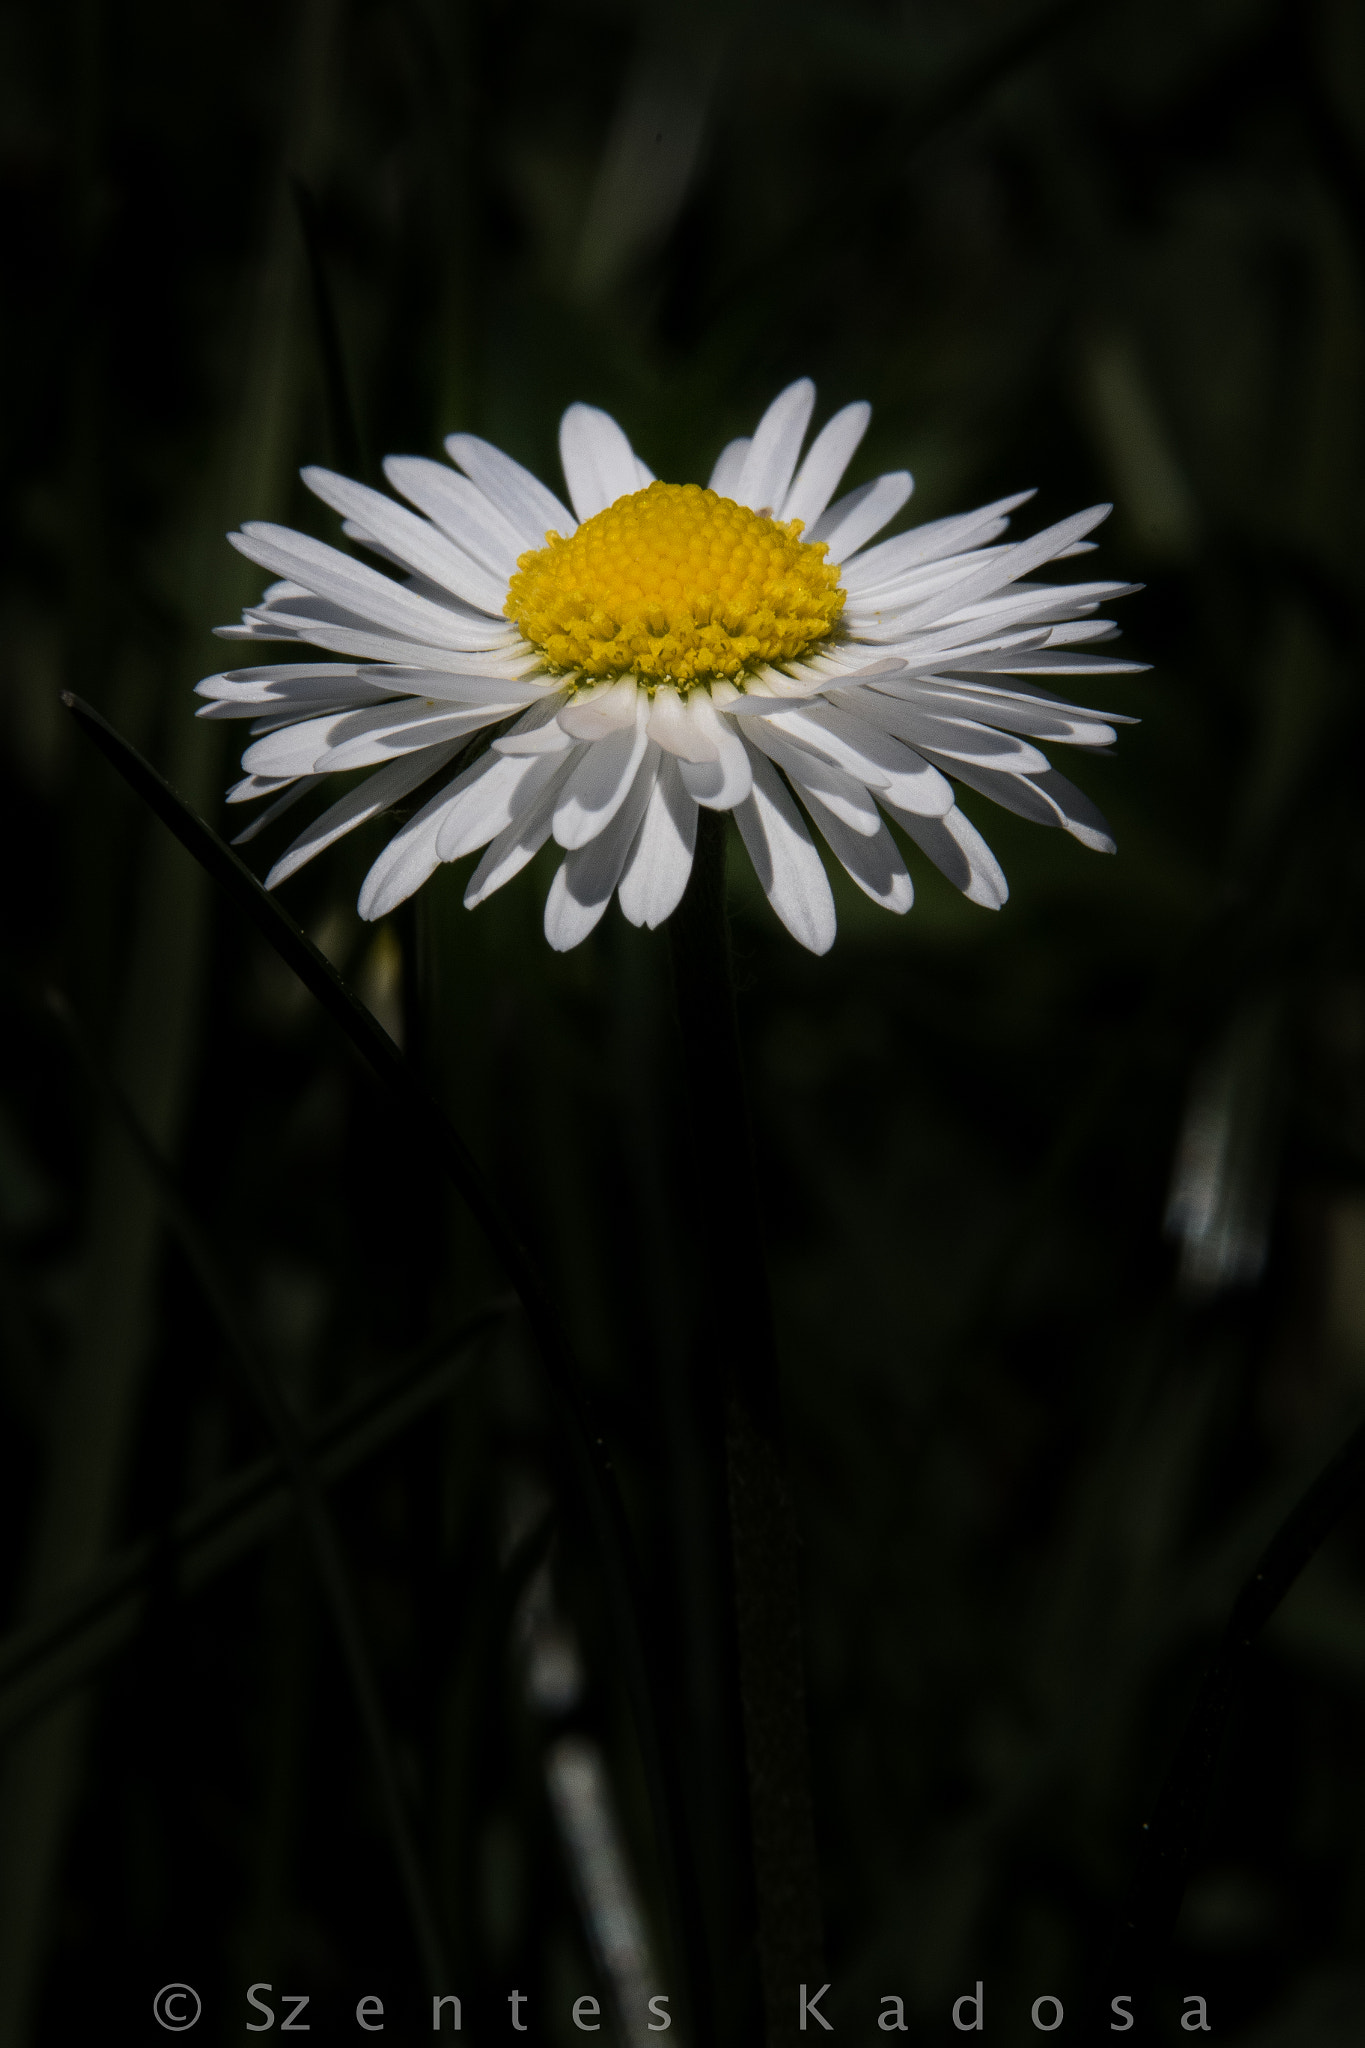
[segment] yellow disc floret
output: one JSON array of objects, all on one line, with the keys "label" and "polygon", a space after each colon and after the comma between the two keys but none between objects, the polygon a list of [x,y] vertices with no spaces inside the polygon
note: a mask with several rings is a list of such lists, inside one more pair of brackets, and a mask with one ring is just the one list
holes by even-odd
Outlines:
[{"label": "yellow disc floret", "polygon": [[632,674],[648,687],[667,681],[684,689],[720,678],[738,681],[761,665],[797,658],[831,634],[844,604],[838,569],[825,561],[826,544],[802,542],[800,520],[782,524],[696,485],[653,483],[586,520],[568,540],[552,532],[543,548],[521,555],[504,610],[556,672],[580,671],[586,679]]}]

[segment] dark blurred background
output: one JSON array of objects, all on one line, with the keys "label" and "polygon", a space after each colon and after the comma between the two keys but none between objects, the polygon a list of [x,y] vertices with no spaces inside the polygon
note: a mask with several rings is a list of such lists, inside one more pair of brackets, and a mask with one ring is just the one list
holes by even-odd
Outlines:
[{"label": "dark blurred background", "polygon": [[[965,904],[921,861],[911,916],[893,921],[835,878],[840,937],[821,961],[788,940],[737,859],[730,891],[766,1213],[733,1212],[724,1131],[698,1160],[679,1125],[667,940],[609,918],[567,959],[541,940],[542,866],[466,915],[462,863],[387,926],[361,927],[354,895],[387,829],[357,835],[285,887],[287,905],[421,1065],[523,1223],[569,1320],[602,1410],[667,1641],[724,2006],[723,2048],[753,2037],[710,1484],[691,1394],[697,1262],[770,1251],[801,1524],[818,1825],[836,2022],[870,2042],[882,1994],[903,1996],[913,2039],[952,2040],[951,2001],[984,1980],[993,2039],[1031,2041],[1033,1998],[1077,1999],[1130,1878],[1139,1830],[1239,1581],[1297,1493],[1365,1413],[1365,848],[1359,816],[1365,335],[1365,15],[1348,0],[909,0],[631,6],[628,0],[29,1],[0,17],[4,967],[0,1174],[0,1548],[10,1632],[0,1650],[0,2036],[7,2045],[157,2038],[152,1993],[183,1978],[205,1999],[198,2039],[242,2039],[249,1982],[311,1995],[314,2039],[352,2037],[358,1996],[385,1997],[389,2038],[429,2037],[422,1974],[341,1660],[261,1425],[155,1183],[43,1000],[55,986],[143,1123],[322,1460],[467,2027],[501,2036],[518,1985],[545,2041],[576,2041],[567,2007],[617,1968],[562,1768],[577,1757],[641,1969],[671,1979],[648,1810],[590,1550],[577,1539],[527,1341],[479,1235],[330,1024],[68,722],[58,691],[86,695],[219,826],[240,732],[193,721],[192,683],[224,662],[209,634],[260,588],[222,536],[249,516],[333,531],[295,476],[306,460],[360,466],[474,429],[557,481],[557,416],[576,397],[612,408],[661,475],[697,477],[793,375],[876,409],[853,479],[907,465],[923,519],[1036,483],[1023,528],[1112,497],[1099,566],[1148,586],[1120,607],[1127,648],[1154,667],[1097,694],[1142,722],[1078,776],[1117,828],[1114,861],[967,799],[1011,877],[998,918]],[[1365,2021],[1365,1609],[1361,1526],[1345,1521],[1271,1624],[1234,1709],[1174,1949],[1150,2011],[1172,2040],[1187,1993],[1243,2048],[1355,2042]],[[263,873],[288,827],[247,849]]]}]

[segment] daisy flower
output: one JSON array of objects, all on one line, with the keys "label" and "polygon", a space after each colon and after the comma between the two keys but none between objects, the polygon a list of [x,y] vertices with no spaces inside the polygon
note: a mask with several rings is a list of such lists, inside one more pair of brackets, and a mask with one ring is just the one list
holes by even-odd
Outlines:
[{"label": "daisy flower", "polygon": [[358,901],[364,919],[383,917],[446,863],[483,849],[463,897],[472,908],[516,875],[550,838],[564,851],[545,904],[545,936],[560,951],[582,942],[615,894],[630,922],[656,928],[678,905],[690,875],[699,807],[731,812],[769,903],[792,935],[817,954],[831,946],[837,921],[828,876],[811,829],[869,898],[899,914],[912,905],[912,881],[889,819],[973,902],[997,909],[1008,896],[1002,868],[956,801],[955,784],[1104,851],[1114,844],[1096,807],[1050,765],[1040,741],[1090,748],[1112,744],[1116,719],[1051,695],[1043,681],[1140,667],[1095,651],[1115,630],[1097,611],[1133,585],[1036,580],[1044,565],[1085,551],[1108,506],[1083,511],[1022,542],[1001,538],[1029,491],[877,541],[911,496],[911,475],[895,471],[834,497],[871,416],[864,402],[836,412],[802,454],[816,392],[802,379],[773,401],[752,435],[724,447],[706,485],[657,482],[608,413],[575,403],[561,420],[560,451],[572,512],[537,478],[497,448],[468,433],[446,439],[450,462],[392,456],[383,466],[396,498],[318,467],[302,477],[381,568],[279,525],[250,521],[231,542],[278,579],[222,638],[300,644],[330,656],[230,671],[200,682],[204,717],[251,719],[253,735],[229,802],[273,798],[242,840],[332,776],[369,771],[310,823],[269,871],[272,888],[351,830],[436,783],[370,868]]}]

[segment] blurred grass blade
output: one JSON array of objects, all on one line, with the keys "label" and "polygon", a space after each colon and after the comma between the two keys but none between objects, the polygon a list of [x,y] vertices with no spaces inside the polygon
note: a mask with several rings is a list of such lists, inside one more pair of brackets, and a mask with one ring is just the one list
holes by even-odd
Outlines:
[{"label": "blurred grass blade", "polygon": [[1193,1298],[1206,1300],[1225,1288],[1255,1285],[1267,1258],[1277,1176],[1281,1089],[1278,1071],[1284,1007],[1283,994],[1274,990],[1248,997],[1192,1078],[1174,1161],[1165,1222],[1166,1234],[1181,1243],[1180,1283]]},{"label": "blurred grass blade", "polygon": [[344,473],[356,479],[371,480],[352,389],[347,371],[338,318],[322,243],[321,217],[315,196],[302,178],[294,174],[289,180],[306,255],[314,319],[323,378],[327,418],[335,463]]},{"label": "blurred grass blade", "polygon": [[1231,1706],[1245,1677],[1251,1650],[1295,1582],[1346,1513],[1365,1496],[1365,1427],[1362,1423],[1304,1493],[1266,1546],[1235,1600],[1221,1644],[1207,1672],[1143,1835],[1139,1866],[1124,1912],[1105,1984],[1139,1987],[1173,1932],[1210,1799],[1221,1739]]},{"label": "blurred grass blade", "polygon": [[[279,1455],[271,1453],[213,1487],[204,1498],[179,1516],[167,1533],[128,1546],[73,1593],[0,1640],[0,1738],[81,1682],[128,1641],[142,1621],[154,1576],[169,1577],[176,1596],[187,1597],[210,1585],[218,1575],[273,1535],[288,1515],[294,1498]],[[446,1397],[472,1361],[471,1349],[506,1316],[507,1309],[491,1305],[382,1382],[346,1399],[302,1433],[316,1475],[329,1484],[364,1465]]]},{"label": "blurred grass blade", "polygon": [[664,1738],[666,1694],[612,1465],[589,1405],[570,1346],[529,1255],[445,1111],[421,1084],[399,1050],[331,965],[237,856],[187,805],[139,753],[90,706],[68,691],[62,699],[87,736],[249,919],[327,1011],[388,1091],[417,1143],[430,1149],[468,1205],[526,1310],[542,1366],[550,1404],[567,1456],[567,1465],[601,1560],[616,1643],[648,1789],[669,1907],[689,1988],[696,2038],[709,2038],[702,2016],[708,2009],[700,1899],[689,1854],[684,1800],[675,1758]]},{"label": "blurred grass blade", "polygon": [[575,261],[574,288],[588,301],[609,291],[627,277],[632,267],[666,241],[692,189],[722,54],[724,25],[698,14],[668,11],[647,19],[641,47],[627,75],[617,113],[605,139]]},{"label": "blurred grass blade", "polygon": [[337,1533],[318,1481],[307,1440],[279,1389],[273,1371],[260,1352],[206,1237],[129,1100],[89,1045],[68,1003],[54,992],[48,998],[95,1090],[124,1130],[153,1186],[166,1224],[178,1242],[225,1337],[228,1352],[276,1440],[336,1632],[379,1789],[381,1806],[413,1923],[417,1947],[433,1993],[447,1989],[445,1964],[436,1918],[401,1787],[394,1752]]}]

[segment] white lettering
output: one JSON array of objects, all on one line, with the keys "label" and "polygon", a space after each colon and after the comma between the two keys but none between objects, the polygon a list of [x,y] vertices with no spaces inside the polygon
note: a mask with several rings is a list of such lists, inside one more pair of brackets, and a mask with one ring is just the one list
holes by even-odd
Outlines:
[{"label": "white lettering", "polygon": [[[966,1994],[956,2000],[952,2010],[952,2019],[955,2028],[961,2031],[984,2030],[984,1986],[982,1980],[977,1980],[974,1994]],[[972,2006],[975,2016],[970,2020],[960,2017],[962,2008]]]},{"label": "white lettering", "polygon": [[826,1983],[812,1996],[808,1997],[806,1984],[800,1985],[799,2024],[802,2031],[806,2030],[808,2016],[813,2017],[824,2030],[833,2031],[832,2024],[818,2009],[819,2001],[831,1987]]},{"label": "white lettering", "polygon": [[301,2022],[298,2016],[310,2003],[308,1996],[292,1994],[282,1994],[289,2008],[289,2012],[281,2024],[281,2031],[311,2031],[310,2023]]},{"label": "white lettering", "polygon": [[[1182,2012],[1181,2021],[1182,2031],[1211,2031],[1208,2021],[1206,2000],[1197,1994],[1184,1997],[1183,2004],[1188,2009]],[[1190,2006],[1196,2008],[1194,2012],[1189,2011]]]},{"label": "white lettering", "polygon": [[650,2021],[648,2031],[662,2031],[672,2026],[671,2014],[667,2011],[668,2001],[667,1995],[657,1994],[648,1999],[648,2008],[658,2022]]},{"label": "white lettering", "polygon": [[439,2031],[442,2011],[448,2006],[453,2009],[453,2030],[457,2032],[462,2030],[462,2011],[460,1999],[453,1994],[432,1998],[432,2031]]},{"label": "white lettering", "polygon": [[572,2010],[573,2021],[576,2027],[585,2031],[600,2031],[600,2005],[594,1996],[582,1996],[575,2001]]},{"label": "white lettering", "polygon": [[883,2008],[878,2017],[878,2028],[884,2031],[908,2031],[905,2018],[903,1998],[889,1994],[882,1997],[881,2004]]},{"label": "white lettering", "polygon": [[264,2022],[258,2023],[246,2022],[246,2031],[267,2031],[275,2025],[275,2015],[273,2010],[264,2000],[257,1997],[258,1992],[269,1992],[273,1987],[268,1983],[256,1983],[247,1990],[247,2001],[250,2006],[266,2015]]},{"label": "white lettering", "polygon": [[365,1996],[358,2002],[355,2015],[358,2024],[367,2031],[384,2031],[383,2006],[379,1997]]},{"label": "white lettering", "polygon": [[1111,2002],[1111,2009],[1118,2017],[1116,2022],[1111,2022],[1110,2031],[1128,2031],[1134,2027],[1134,2019],[1131,2009],[1131,1995],[1123,1994],[1115,1997]]},{"label": "white lettering", "polygon": [[[1062,2025],[1064,2014],[1061,2001],[1052,1995],[1044,1995],[1034,2001],[1031,2011],[1032,2021],[1035,2028],[1041,2031],[1054,2031]],[[1051,2006],[1055,2011],[1055,2018],[1045,2023],[1040,2017],[1040,2010],[1044,2005]]]},{"label": "white lettering", "polygon": [[511,2023],[514,2030],[519,2031],[527,2031],[526,2023],[521,2021],[519,2015],[521,2005],[527,2002],[527,1994],[523,1994],[518,1990],[513,1990],[509,1995],[509,2002],[512,2008],[512,2016]]}]

